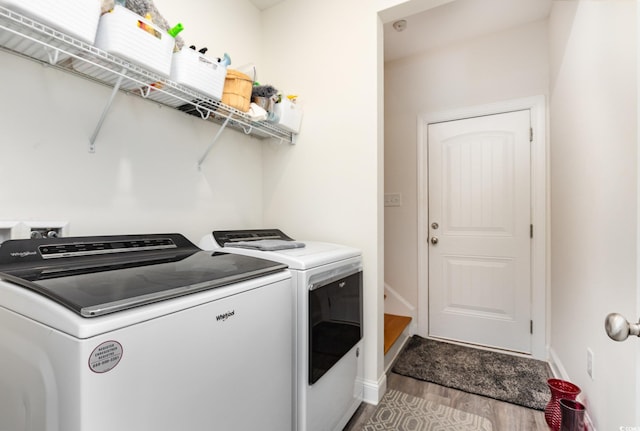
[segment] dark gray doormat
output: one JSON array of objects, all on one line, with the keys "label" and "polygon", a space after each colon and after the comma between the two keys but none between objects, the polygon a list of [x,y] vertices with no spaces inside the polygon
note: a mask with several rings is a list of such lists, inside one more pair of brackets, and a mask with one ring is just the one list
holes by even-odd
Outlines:
[{"label": "dark gray doormat", "polygon": [[542,411],[551,397],[546,381],[552,376],[549,365],[543,361],[468,347],[424,338],[413,335],[400,354],[392,369],[395,373],[444,386]]}]

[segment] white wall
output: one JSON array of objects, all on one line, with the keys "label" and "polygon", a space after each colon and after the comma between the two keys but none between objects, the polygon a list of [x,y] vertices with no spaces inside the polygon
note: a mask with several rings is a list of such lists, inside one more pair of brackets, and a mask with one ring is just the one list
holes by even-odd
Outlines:
[{"label": "white wall", "polygon": [[381,57],[381,29],[374,6],[367,0],[349,1],[334,0],[319,2],[308,0],[288,0],[264,12],[262,49],[266,67],[259,72],[261,83],[271,83],[285,93],[298,94],[304,110],[301,133],[295,146],[283,146],[273,142],[264,147],[264,217],[266,225],[279,226],[296,238],[323,240],[351,245],[363,250],[364,270],[364,288],[365,378],[369,387],[376,393],[379,379],[383,379],[382,341],[382,162],[381,121],[379,117],[381,72],[378,61]]},{"label": "white wall", "polygon": [[[208,157],[201,172],[197,170],[197,161],[212,140],[219,126],[137,98],[119,93],[96,141],[96,154],[88,154],[88,142],[110,93],[111,89],[0,51],[0,69],[2,136],[0,143],[0,220],[51,221],[68,221],[70,235],[83,235],[179,231],[195,241],[213,228],[255,227],[262,224],[262,141],[246,137],[242,133],[226,130]],[[261,51],[255,41],[260,39],[260,12],[247,1],[231,0],[209,4],[193,1],[181,2],[179,6],[169,0],[157,0],[156,4],[165,17],[173,23],[181,21],[186,29],[183,33],[188,45],[207,46],[214,57],[228,51],[235,62],[259,61]]]},{"label": "white wall", "polygon": [[[553,355],[565,370],[568,378],[582,388],[584,402],[598,430],[617,430],[624,426],[637,427],[638,404],[635,385],[638,371],[637,339],[615,344],[604,333],[604,317],[611,312],[620,312],[633,322],[637,319],[636,267],[637,231],[637,17],[635,0],[617,1],[554,1],[550,20],[551,72],[551,268],[551,346]],[[590,379],[586,372],[587,347],[594,352],[594,380]]]},{"label": "white wall", "polygon": [[226,51],[230,56],[232,60],[231,70],[249,63],[261,64],[262,54],[259,43],[262,34],[261,13],[249,0],[218,0],[211,2],[192,0],[177,1],[173,0],[153,0],[154,4],[171,25],[181,22],[185,29],[179,34],[185,41],[186,46],[194,45],[199,49],[203,47],[208,47],[207,57],[221,57]]},{"label": "white wall", "polygon": [[[564,376],[583,388],[583,399],[597,428],[601,430],[618,429],[622,426],[638,426],[637,388],[638,374],[637,342],[616,343],[608,339],[604,331],[604,317],[610,312],[620,312],[633,321],[637,318],[637,167],[637,5],[631,0],[612,1],[555,1],[549,23],[536,23],[385,65],[385,193],[403,193],[403,207],[385,208],[385,281],[412,303],[417,302],[416,213],[416,113],[434,112],[545,93],[550,97],[551,249],[550,352]],[[594,381],[586,375],[586,348],[594,351]]]},{"label": "white wall", "polygon": [[385,207],[385,282],[410,303],[417,304],[419,262],[417,255],[418,239],[417,152],[417,115],[435,113],[499,101],[548,94],[548,59],[546,22],[540,21],[502,32],[497,33],[427,52],[423,54],[391,62],[385,63],[385,193],[401,193],[402,207]]},{"label": "white wall", "polygon": [[305,110],[302,131],[296,146],[252,139],[226,129],[199,172],[195,164],[213,138],[219,126],[119,93],[97,140],[96,154],[87,153],[88,140],[110,93],[110,89],[2,52],[0,74],[3,102],[0,106],[3,127],[0,148],[0,220],[68,220],[70,235],[84,235],[178,231],[195,241],[214,228],[278,227],[297,238],[339,242],[363,249],[365,273],[365,375],[374,402],[383,394],[375,392],[384,384],[382,352],[382,192],[381,87],[382,31],[375,6],[364,0],[347,2],[286,1],[262,14],[247,1],[229,0],[211,2],[156,0],[157,7],[172,25],[181,21],[186,29],[181,33],[187,45],[208,46],[211,57],[230,53],[233,68],[253,62],[258,68],[258,80],[299,95]]}]

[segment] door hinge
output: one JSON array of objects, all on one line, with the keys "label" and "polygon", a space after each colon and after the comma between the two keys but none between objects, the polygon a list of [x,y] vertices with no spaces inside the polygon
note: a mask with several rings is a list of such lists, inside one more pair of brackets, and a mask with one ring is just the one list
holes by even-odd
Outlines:
[{"label": "door hinge", "polygon": [[534,232],[533,224],[530,224],[530,238],[533,238],[533,230]]},{"label": "door hinge", "polygon": [[533,320],[530,320],[530,334],[533,334]]},{"label": "door hinge", "polygon": [[533,130],[531,126],[530,129],[530,142],[533,142]]}]

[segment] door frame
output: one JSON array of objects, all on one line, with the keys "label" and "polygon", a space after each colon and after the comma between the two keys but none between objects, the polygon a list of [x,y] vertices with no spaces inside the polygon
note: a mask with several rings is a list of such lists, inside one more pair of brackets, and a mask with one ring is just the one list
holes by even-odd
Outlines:
[{"label": "door frame", "polygon": [[534,228],[531,253],[531,317],[533,321],[533,330],[531,350],[531,356],[537,359],[546,360],[548,356],[548,301],[549,275],[547,271],[549,255],[549,216],[548,212],[549,204],[548,141],[546,127],[546,98],[542,95],[437,112],[428,112],[417,115],[417,156],[418,248],[418,290],[417,325],[418,335],[426,337],[428,333],[428,265],[421,264],[428,261],[428,222],[426,217],[428,213],[428,175],[427,171],[428,161],[428,125],[441,122],[522,110],[530,110],[533,139],[531,147],[531,217]]}]

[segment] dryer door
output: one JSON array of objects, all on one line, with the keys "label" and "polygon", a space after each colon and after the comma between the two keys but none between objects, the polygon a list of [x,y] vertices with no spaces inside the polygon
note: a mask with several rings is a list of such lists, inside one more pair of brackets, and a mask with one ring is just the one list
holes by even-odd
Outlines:
[{"label": "dryer door", "polygon": [[353,347],[362,337],[362,301],[363,279],[362,270],[335,280],[326,280],[326,284],[320,281],[313,284],[309,293],[309,385],[313,384],[317,381]]}]

